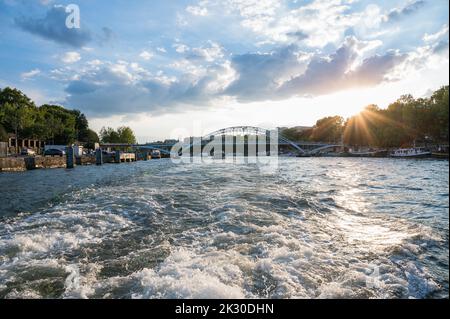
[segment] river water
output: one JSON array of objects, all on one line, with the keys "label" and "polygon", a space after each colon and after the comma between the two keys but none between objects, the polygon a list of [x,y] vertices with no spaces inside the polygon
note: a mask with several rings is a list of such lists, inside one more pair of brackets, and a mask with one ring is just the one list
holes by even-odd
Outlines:
[{"label": "river water", "polygon": [[217,161],[209,164],[174,164],[168,159],[126,164],[29,171],[21,173],[0,173],[0,298],[444,298],[449,296],[449,166],[448,161],[384,159],[330,158],[281,158],[275,171],[263,174],[256,165],[234,165]]}]

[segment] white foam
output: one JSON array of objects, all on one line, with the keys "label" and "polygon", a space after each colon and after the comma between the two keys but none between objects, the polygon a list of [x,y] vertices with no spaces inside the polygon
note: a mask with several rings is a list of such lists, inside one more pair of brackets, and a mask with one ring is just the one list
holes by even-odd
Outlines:
[{"label": "white foam", "polygon": [[242,274],[239,268],[229,263],[225,255],[214,253],[203,256],[198,256],[192,251],[185,249],[178,249],[171,254],[157,269],[145,269],[133,275],[140,281],[143,290],[142,293],[134,294],[132,298],[239,298],[245,298],[245,293],[241,287]]}]

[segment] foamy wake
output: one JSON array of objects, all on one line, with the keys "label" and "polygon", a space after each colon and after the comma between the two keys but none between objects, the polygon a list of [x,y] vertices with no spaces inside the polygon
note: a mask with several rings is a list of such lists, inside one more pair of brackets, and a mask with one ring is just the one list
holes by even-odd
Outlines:
[{"label": "foamy wake", "polygon": [[[164,190],[160,198],[134,186],[118,194],[114,188],[104,188],[90,200],[93,204],[80,203],[86,194],[75,193],[73,201],[55,206],[43,212],[17,218],[0,226],[0,296],[8,298],[33,298],[48,297],[75,298],[424,298],[441,289],[423,259],[430,248],[445,245],[444,239],[433,233],[432,229],[407,220],[367,213],[368,207],[355,205],[351,210],[331,205],[322,211],[298,204],[299,195],[283,190],[273,194],[272,202],[255,201],[253,197],[270,198],[264,194],[251,194],[246,201],[233,195],[220,206],[216,198],[205,203],[197,198],[204,206],[197,210],[179,204],[180,199],[173,196],[174,189]],[[160,249],[163,244],[165,254],[145,259],[149,252]],[[174,215],[165,212],[169,209],[175,210]],[[125,249],[132,242],[135,247]],[[111,208],[114,203],[124,203]],[[137,238],[130,238],[137,231]]]}]

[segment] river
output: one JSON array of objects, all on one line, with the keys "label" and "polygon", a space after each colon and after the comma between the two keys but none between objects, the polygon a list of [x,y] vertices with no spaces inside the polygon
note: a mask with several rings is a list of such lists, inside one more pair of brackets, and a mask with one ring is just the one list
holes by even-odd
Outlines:
[{"label": "river", "polygon": [[176,164],[167,159],[133,163],[78,167],[72,170],[54,169],[0,174],[0,298],[449,298],[449,161],[425,160],[339,158],[280,158],[278,169],[264,175],[256,165],[234,165],[217,161],[209,164]]}]

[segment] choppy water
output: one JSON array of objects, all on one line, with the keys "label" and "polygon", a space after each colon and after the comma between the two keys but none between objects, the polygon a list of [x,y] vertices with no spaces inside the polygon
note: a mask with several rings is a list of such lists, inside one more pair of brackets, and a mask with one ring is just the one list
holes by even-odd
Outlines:
[{"label": "choppy water", "polygon": [[449,167],[447,161],[378,159],[320,158],[286,158],[280,160],[280,168],[272,174],[262,175],[257,167],[216,163],[200,165],[188,164],[176,165],[167,160],[95,167],[79,167],[74,170],[55,169],[0,174],[0,298],[85,298],[219,298],[238,297],[301,298],[448,298],[449,242]]}]

